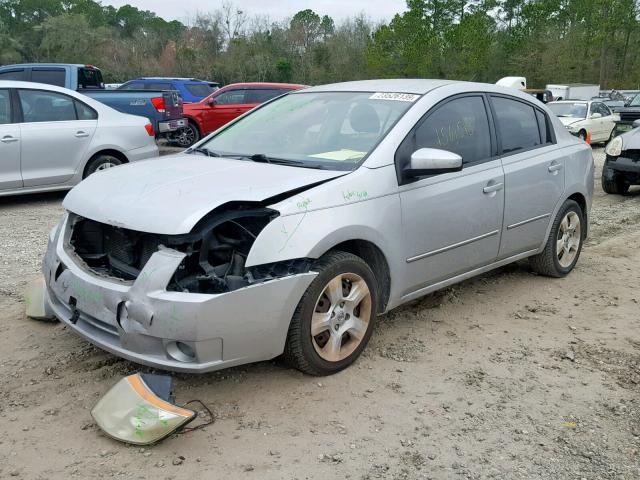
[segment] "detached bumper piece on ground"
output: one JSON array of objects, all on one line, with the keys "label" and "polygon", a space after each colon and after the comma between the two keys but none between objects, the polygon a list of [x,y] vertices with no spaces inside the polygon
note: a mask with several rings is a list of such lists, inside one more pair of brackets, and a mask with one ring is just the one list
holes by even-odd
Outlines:
[{"label": "detached bumper piece on ground", "polygon": [[145,445],[158,442],[194,419],[196,415],[194,411],[174,405],[171,391],[172,377],[148,374],[134,374],[122,379],[103,396],[93,409],[91,413],[99,427],[112,438],[129,444]]}]

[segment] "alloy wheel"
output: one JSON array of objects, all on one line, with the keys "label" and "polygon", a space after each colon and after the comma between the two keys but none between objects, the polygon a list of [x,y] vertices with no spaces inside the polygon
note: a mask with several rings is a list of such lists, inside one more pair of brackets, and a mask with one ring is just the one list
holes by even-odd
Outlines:
[{"label": "alloy wheel", "polygon": [[327,284],[317,300],[311,322],[311,331],[312,343],[317,354],[326,361],[335,362],[343,360],[353,353],[363,340],[368,329],[372,305],[371,293],[364,279],[355,273],[344,273],[336,276],[331,280]]},{"label": "alloy wheel", "polygon": [[565,216],[559,225],[557,238],[556,253],[560,266],[564,268],[570,267],[578,254],[581,240],[582,241],[580,216],[574,211],[569,211]]}]

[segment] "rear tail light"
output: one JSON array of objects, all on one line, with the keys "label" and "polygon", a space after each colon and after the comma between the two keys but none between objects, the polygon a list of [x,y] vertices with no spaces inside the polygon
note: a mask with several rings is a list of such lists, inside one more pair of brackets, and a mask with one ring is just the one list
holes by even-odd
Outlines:
[{"label": "rear tail light", "polygon": [[145,128],[149,136],[154,137],[155,135],[153,124],[149,123],[145,125]]},{"label": "rear tail light", "polygon": [[160,113],[165,113],[166,109],[165,101],[163,97],[156,97],[151,99],[151,101],[156,110]]}]

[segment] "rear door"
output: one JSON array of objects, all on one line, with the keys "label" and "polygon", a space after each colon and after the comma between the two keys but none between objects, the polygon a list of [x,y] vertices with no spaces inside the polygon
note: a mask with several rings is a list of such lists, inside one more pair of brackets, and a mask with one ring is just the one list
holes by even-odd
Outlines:
[{"label": "rear door", "polygon": [[21,111],[21,121],[20,125],[22,149],[21,154],[22,176],[25,187],[58,184],[63,183],[71,179],[78,169],[84,162],[86,153],[97,126],[97,113],[86,105],[72,97],[56,92],[31,89],[18,89],[18,94]]},{"label": "rear door", "polygon": [[518,98],[500,95],[491,95],[491,101],[498,137],[498,143],[505,175],[505,204],[501,246],[499,257],[505,258],[538,248],[543,242],[551,216],[564,190],[564,157],[555,142],[555,134],[547,114],[533,105]]},{"label": "rear door", "polygon": [[13,122],[12,110],[11,91],[8,89],[0,89],[0,190],[13,189],[22,187],[22,179],[20,169],[20,128],[18,124]]},{"label": "rear door", "polygon": [[209,133],[215,130],[244,113],[256,105],[246,104],[246,96],[247,90],[243,88],[234,88],[222,92],[214,96],[215,103],[209,107],[208,111],[204,113],[203,120],[204,134]]}]

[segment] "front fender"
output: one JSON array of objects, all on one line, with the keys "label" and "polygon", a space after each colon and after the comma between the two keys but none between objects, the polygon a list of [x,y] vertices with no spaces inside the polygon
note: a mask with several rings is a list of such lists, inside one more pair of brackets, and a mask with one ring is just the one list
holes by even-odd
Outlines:
[{"label": "front fender", "polygon": [[[401,221],[399,195],[388,195],[356,203],[337,206],[278,217],[266,226],[257,237],[247,259],[247,267],[299,258],[318,258],[327,251],[342,242],[355,239],[366,240],[378,246],[392,264],[391,256],[401,257],[395,250],[400,250]],[[384,232],[396,232],[398,241],[391,245],[388,237]]]}]

